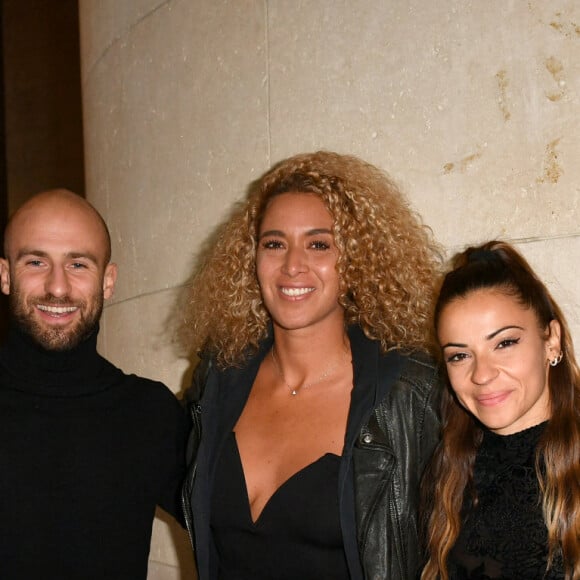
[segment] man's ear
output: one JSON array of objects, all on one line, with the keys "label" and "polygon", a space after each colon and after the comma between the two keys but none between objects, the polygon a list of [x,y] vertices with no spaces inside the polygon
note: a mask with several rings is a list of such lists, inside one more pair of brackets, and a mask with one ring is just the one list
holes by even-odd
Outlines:
[{"label": "man's ear", "polygon": [[108,299],[112,297],[114,293],[114,289],[117,277],[117,265],[114,263],[109,263],[105,269],[103,280],[103,293],[104,299]]},{"label": "man's ear", "polygon": [[8,260],[4,258],[0,258],[0,288],[3,294],[9,295],[10,291],[10,273],[9,264]]}]

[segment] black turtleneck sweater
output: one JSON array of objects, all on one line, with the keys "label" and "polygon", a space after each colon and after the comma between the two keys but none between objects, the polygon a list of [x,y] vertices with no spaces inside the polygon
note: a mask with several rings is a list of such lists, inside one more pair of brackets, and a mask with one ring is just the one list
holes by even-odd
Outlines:
[{"label": "black turtleneck sweater", "polygon": [[6,344],[0,351],[0,579],[5,580],[129,580],[146,578],[152,524],[156,504],[173,514],[179,514],[178,490],[182,478],[186,421],[185,414],[175,397],[163,384],[123,373],[96,352],[96,334],[71,352],[46,352],[21,333],[12,331]]}]

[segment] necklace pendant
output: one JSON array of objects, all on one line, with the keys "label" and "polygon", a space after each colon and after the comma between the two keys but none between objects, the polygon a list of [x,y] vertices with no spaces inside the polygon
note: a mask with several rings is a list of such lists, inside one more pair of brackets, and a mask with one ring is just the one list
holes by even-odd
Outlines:
[{"label": "necklace pendant", "polygon": [[297,395],[297,391],[296,389],[292,389],[291,394],[292,396],[296,396]]}]

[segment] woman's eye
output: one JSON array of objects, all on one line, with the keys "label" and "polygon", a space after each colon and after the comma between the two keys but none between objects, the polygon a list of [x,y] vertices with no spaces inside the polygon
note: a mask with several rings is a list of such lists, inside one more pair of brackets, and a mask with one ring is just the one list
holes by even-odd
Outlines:
[{"label": "woman's eye", "polygon": [[318,240],[320,241],[313,241],[310,246],[314,249],[319,250],[327,250],[330,248],[330,244],[324,241]]},{"label": "woman's eye", "polygon": [[446,362],[449,363],[459,362],[467,358],[467,354],[465,353],[459,352],[461,353],[453,353],[447,356],[446,358]]},{"label": "woman's eye", "polygon": [[519,343],[520,339],[516,339],[505,339],[501,340],[497,346],[498,349],[504,349],[504,348],[512,346]]},{"label": "woman's eye", "polygon": [[262,247],[265,249],[272,249],[276,250],[277,249],[281,249],[283,246],[282,242],[278,240],[268,240],[263,242]]}]

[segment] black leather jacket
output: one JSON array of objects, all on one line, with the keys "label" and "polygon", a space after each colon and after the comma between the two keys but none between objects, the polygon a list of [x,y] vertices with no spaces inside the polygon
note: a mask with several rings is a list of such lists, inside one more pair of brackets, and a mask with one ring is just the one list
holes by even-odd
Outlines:
[{"label": "black leather jacket", "polygon": [[[436,366],[424,353],[405,355],[397,351],[381,354],[377,342],[367,339],[357,326],[349,329],[353,359],[354,384],[339,477],[339,505],[345,552],[352,580],[411,580],[416,578],[420,559],[417,518],[420,478],[439,438],[438,404],[440,375]],[[218,372],[209,361],[202,362],[196,371],[193,387],[189,394],[193,426],[188,449],[189,469],[183,492],[184,509],[198,568],[199,580],[214,580],[217,576],[217,555],[211,538],[209,509],[215,459],[227,434],[232,430],[242,410],[261,362],[272,345],[269,339],[244,368]]]}]

